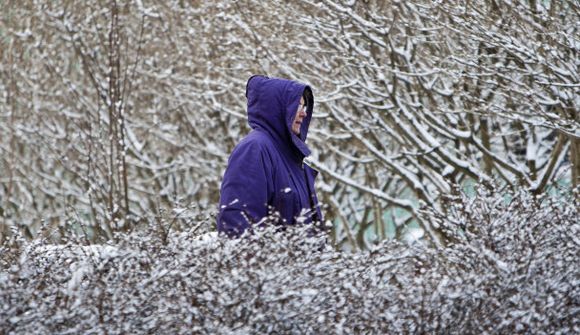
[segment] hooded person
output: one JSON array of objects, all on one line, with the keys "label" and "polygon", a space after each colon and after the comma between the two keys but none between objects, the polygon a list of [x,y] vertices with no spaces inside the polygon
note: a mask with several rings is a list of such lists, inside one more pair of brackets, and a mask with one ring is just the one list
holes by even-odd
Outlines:
[{"label": "hooded person", "polygon": [[322,222],[322,217],[313,183],[318,172],[303,163],[303,159],[311,153],[305,143],[313,110],[314,100],[311,88],[305,84],[284,79],[255,75],[247,81],[246,90],[248,121],[252,131],[240,141],[231,154],[223,179],[220,192],[220,207],[217,223],[218,231],[232,237],[238,237],[251,227],[273,221],[279,225],[309,224]]}]

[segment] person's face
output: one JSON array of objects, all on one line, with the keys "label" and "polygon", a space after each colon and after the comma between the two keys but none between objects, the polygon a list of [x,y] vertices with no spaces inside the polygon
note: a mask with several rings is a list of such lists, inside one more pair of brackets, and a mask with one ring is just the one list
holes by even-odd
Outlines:
[{"label": "person's face", "polygon": [[292,132],[298,136],[300,135],[300,129],[303,119],[307,116],[305,103],[304,98],[301,98],[299,106],[293,121],[292,126]]}]

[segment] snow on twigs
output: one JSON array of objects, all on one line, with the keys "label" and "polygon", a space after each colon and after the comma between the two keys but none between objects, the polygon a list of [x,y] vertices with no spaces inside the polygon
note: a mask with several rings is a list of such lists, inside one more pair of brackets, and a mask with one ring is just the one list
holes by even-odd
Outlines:
[{"label": "snow on twigs", "polygon": [[447,217],[427,212],[421,214],[455,236],[443,247],[432,247],[426,243],[405,244],[397,241],[386,241],[368,251],[356,253],[339,252],[328,245],[325,236],[314,236],[309,228],[292,228],[282,233],[272,229],[258,230],[244,238],[232,240],[210,233],[200,235],[193,230],[171,231],[168,237],[158,235],[155,228],[119,236],[117,242],[99,246],[47,245],[38,240],[13,248],[2,246],[0,265],[0,329],[5,333],[53,334],[76,333],[250,334],[261,333],[331,334],[440,333],[464,334],[483,333],[579,333],[580,284],[578,203],[574,199],[536,198],[524,192],[505,194],[479,192],[474,198],[458,197],[449,202]]}]

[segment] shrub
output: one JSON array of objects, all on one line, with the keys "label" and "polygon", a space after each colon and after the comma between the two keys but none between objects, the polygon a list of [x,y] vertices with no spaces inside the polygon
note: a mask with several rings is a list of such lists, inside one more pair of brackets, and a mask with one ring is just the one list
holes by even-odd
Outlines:
[{"label": "shrub", "polygon": [[368,251],[357,253],[340,252],[325,244],[325,236],[313,236],[307,228],[297,228],[281,233],[266,228],[236,241],[209,234],[199,236],[197,226],[163,236],[156,227],[117,236],[116,241],[101,245],[89,245],[72,241],[62,245],[51,245],[39,240],[3,245],[0,278],[0,333],[60,334],[69,333],[102,334],[141,333],[204,334],[295,333],[299,334],[350,333],[553,333],[567,334],[580,332],[580,268],[578,262],[580,229],[577,198],[537,198],[525,192],[510,194],[510,201],[503,194],[479,192],[476,196],[450,199],[447,218],[425,211],[425,217],[443,228],[451,238],[445,248],[439,248],[420,242],[409,245],[398,241],[385,241]]}]

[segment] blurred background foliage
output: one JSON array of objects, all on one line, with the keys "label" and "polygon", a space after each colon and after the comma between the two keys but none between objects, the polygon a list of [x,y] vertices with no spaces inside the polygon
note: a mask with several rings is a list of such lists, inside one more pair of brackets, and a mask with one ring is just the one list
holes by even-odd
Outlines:
[{"label": "blurred background foliage", "polygon": [[7,239],[15,228],[32,239],[43,224],[54,241],[74,222],[88,227],[91,240],[110,239],[116,230],[131,230],[147,221],[169,216],[177,228],[197,216],[204,219],[216,211],[220,183],[228,156],[237,141],[249,131],[245,115],[245,81],[254,73],[305,81],[314,87],[316,103],[308,141],[314,153],[308,162],[319,171],[318,190],[328,220],[334,224],[332,238],[339,247],[359,250],[384,239],[414,236],[440,246],[451,238],[419,212],[425,208],[445,216],[458,193],[479,184],[495,192],[524,189],[538,196],[551,190],[570,191],[580,183],[579,83],[580,7],[575,1],[382,1],[331,0],[206,2],[202,1],[3,1],[0,5],[0,239]]}]

